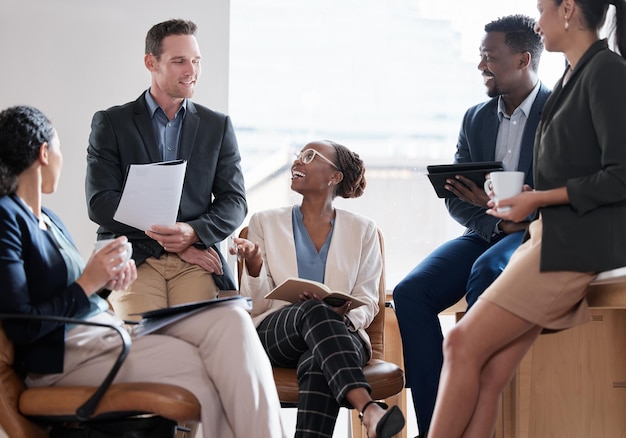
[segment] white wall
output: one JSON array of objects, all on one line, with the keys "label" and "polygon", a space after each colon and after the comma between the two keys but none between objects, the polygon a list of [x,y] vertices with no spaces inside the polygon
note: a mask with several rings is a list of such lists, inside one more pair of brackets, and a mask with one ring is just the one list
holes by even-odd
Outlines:
[{"label": "white wall", "polygon": [[39,108],[52,120],[60,135],[65,164],[58,191],[44,199],[44,204],[59,214],[70,229],[83,256],[89,256],[97,227],[87,217],[84,189],[87,145],[92,115],[95,111],[134,100],[149,86],[150,75],[143,65],[145,35],[152,25],[171,18],[192,19],[199,27],[197,36],[203,57],[203,72],[193,100],[222,112],[227,112],[228,92],[229,26],[230,0],[179,0],[175,2],[162,0],[0,0],[0,109],[19,104],[31,105]]}]

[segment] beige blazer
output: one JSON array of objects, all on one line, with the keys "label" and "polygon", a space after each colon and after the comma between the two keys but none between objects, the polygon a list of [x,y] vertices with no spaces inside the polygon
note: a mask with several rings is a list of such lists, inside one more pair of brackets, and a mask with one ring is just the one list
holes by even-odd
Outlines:
[{"label": "beige blazer", "polygon": [[[329,248],[325,274],[325,284],[333,290],[340,290],[365,299],[369,304],[349,311],[347,315],[362,338],[369,346],[370,342],[365,330],[371,323],[379,310],[378,301],[378,288],[382,267],[382,257],[375,223],[371,219],[337,208],[333,234]],[[252,314],[255,325],[259,325],[266,316],[289,303],[285,301],[264,299],[267,293],[287,278],[298,276],[292,221],[292,206],[258,212],[251,217],[248,230],[248,240],[259,244],[263,259],[263,266],[258,277],[251,277],[245,268],[242,276],[240,290],[242,295],[251,297],[253,302]]]}]

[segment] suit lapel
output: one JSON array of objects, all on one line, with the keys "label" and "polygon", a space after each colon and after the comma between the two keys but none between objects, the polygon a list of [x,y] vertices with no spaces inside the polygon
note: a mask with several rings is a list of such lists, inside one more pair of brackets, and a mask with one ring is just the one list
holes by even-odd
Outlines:
[{"label": "suit lapel", "polygon": [[495,160],[495,149],[497,138],[497,134],[499,127],[499,120],[497,115],[497,99],[494,99],[496,106],[488,112],[488,117],[486,117],[482,131],[482,147],[478,148],[478,150],[481,155],[471,161],[491,161]]},{"label": "suit lapel", "polygon": [[142,95],[135,101],[134,110],[134,122],[138,130],[143,142],[143,145],[149,158],[148,162],[159,162],[163,160],[158,145],[157,141],[154,136],[151,118],[146,104],[144,95]]},{"label": "suit lapel", "polygon": [[180,159],[189,161],[195,144],[195,140],[197,136],[197,132],[199,128],[199,118],[196,111],[195,106],[189,99],[187,102],[187,112],[183,123],[178,155]]}]

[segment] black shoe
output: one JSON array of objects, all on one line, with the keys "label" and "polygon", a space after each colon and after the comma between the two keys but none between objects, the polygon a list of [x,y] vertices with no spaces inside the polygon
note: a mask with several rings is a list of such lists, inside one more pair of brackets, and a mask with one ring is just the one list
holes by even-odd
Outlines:
[{"label": "black shoe", "polygon": [[[376,426],[376,434],[377,438],[390,438],[400,432],[404,427],[405,423],[405,419],[401,411],[397,406],[394,406],[386,412],[381,418]],[[365,411],[370,404],[376,403],[384,409],[388,409],[388,404],[371,400],[365,404],[362,411],[358,414],[362,422],[363,415]]]}]

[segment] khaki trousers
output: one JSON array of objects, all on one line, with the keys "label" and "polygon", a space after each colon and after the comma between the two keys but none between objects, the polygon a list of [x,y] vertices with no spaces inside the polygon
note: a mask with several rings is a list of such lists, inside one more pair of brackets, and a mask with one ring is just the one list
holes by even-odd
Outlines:
[{"label": "khaki trousers", "polygon": [[[202,429],[205,438],[278,438],[286,436],[280,417],[280,405],[270,364],[248,313],[237,305],[222,304],[175,323],[154,334],[134,338],[131,350],[116,378],[115,382],[160,382],[178,385],[192,392],[201,403]],[[120,346],[119,336],[104,328],[78,326],[67,332],[66,341],[64,373],[49,375],[32,375],[26,380],[29,386],[58,385],[99,385],[117,356]],[[122,321],[111,313],[101,313],[92,319],[122,325]]]},{"label": "khaki trousers", "polygon": [[137,268],[137,278],[127,291],[119,290],[113,291],[108,298],[115,312],[121,319],[129,321],[139,321],[141,317],[132,314],[170,307],[176,305],[216,298],[219,291],[214,281],[211,273],[198,266],[183,261],[176,253],[165,253],[159,258],[150,257]]}]

